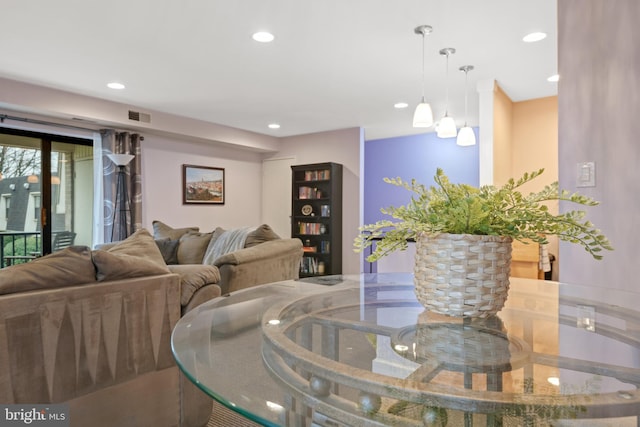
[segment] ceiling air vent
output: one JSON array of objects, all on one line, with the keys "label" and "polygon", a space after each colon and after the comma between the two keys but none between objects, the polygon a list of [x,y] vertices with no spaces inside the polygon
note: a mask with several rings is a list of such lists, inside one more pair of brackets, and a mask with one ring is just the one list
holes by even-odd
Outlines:
[{"label": "ceiling air vent", "polygon": [[146,123],[150,123],[150,114],[145,113],[141,113],[136,111],[129,110],[128,115],[129,120],[131,120]]}]

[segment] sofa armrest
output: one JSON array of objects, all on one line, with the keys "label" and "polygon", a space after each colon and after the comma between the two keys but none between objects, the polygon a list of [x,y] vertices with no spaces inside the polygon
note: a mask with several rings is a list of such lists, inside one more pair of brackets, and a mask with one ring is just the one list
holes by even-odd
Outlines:
[{"label": "sofa armrest", "polygon": [[262,243],[252,247],[239,250],[219,257],[214,263],[219,269],[221,275],[220,286],[223,294],[261,284],[298,278],[300,261],[303,255],[302,242],[298,239],[279,239]]},{"label": "sofa armrest", "polygon": [[225,264],[238,265],[244,263],[265,260],[282,255],[294,255],[298,253],[302,254],[302,242],[298,239],[278,239],[265,242],[255,246],[243,249],[223,255],[214,261],[214,265],[219,267]]}]

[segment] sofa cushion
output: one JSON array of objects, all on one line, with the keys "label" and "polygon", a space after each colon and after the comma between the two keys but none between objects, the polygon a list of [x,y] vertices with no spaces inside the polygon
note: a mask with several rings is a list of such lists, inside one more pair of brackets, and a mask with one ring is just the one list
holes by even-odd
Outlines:
[{"label": "sofa cushion", "polygon": [[173,240],[169,238],[163,239],[156,239],[155,242],[159,249],[166,265],[178,264],[178,260],[177,255],[179,244],[180,243],[179,239]]},{"label": "sofa cushion", "polygon": [[[166,264],[177,264],[177,251],[179,243],[179,240],[174,240],[167,238],[162,239],[156,239],[155,242],[159,249]],[[95,249],[107,250],[118,244],[120,242],[111,242],[98,244],[93,248]]]},{"label": "sofa cushion", "polygon": [[190,232],[183,235],[180,239],[177,256],[178,260],[178,264],[201,264],[206,250],[213,235],[212,231],[208,233]]},{"label": "sofa cushion", "polygon": [[245,243],[245,249],[268,241],[280,239],[280,236],[277,235],[270,226],[266,224],[263,224],[248,234]]},{"label": "sofa cushion", "polygon": [[161,253],[153,237],[147,230],[143,229],[137,231],[126,239],[117,243],[106,250],[94,250],[92,254],[94,263],[96,267],[96,276],[99,281],[114,280],[170,273],[165,263]]},{"label": "sofa cushion", "polygon": [[181,305],[185,305],[188,304],[195,292],[206,285],[217,284],[220,279],[220,273],[217,267],[208,265],[201,265],[189,264],[187,265],[170,265],[168,267],[171,272],[179,275],[181,282]]},{"label": "sofa cushion", "polygon": [[96,271],[91,259],[91,249],[86,246],[71,246],[52,254],[37,258],[27,263],[14,265],[0,270],[0,295],[10,293],[42,289],[50,289],[60,287],[91,283],[96,281]]},{"label": "sofa cushion", "polygon": [[199,227],[194,227],[174,228],[155,219],[152,223],[154,235],[154,239],[163,239],[168,238],[174,240],[178,240],[185,234],[189,232],[199,232]]}]

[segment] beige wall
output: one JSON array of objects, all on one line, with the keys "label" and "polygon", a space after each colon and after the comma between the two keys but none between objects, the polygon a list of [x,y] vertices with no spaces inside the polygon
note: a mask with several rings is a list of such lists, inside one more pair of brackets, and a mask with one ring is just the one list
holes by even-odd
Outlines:
[{"label": "beige wall", "polygon": [[544,174],[533,182],[523,187],[524,192],[537,191],[558,179],[558,116],[557,97],[549,97],[520,102],[514,102],[497,86],[494,105],[494,185],[502,185],[510,178],[520,177],[523,173],[545,168]]},{"label": "beige wall", "polygon": [[[213,147],[208,144],[181,141],[177,139],[148,135],[142,143],[143,178],[143,227],[151,229],[153,220],[160,220],[174,227],[197,226],[204,232],[212,231],[218,226],[226,228],[261,225],[261,205],[262,189],[260,184],[262,177],[262,163],[260,154],[252,152],[221,147]],[[182,164],[187,164],[225,168],[225,205],[182,205]]]},{"label": "beige wall", "polygon": [[542,168],[546,169],[542,176],[522,189],[529,191],[536,191],[558,179],[558,118],[557,97],[554,96],[527,101],[513,103],[513,118],[512,139],[513,143],[512,172],[514,176],[520,176],[524,173]]},{"label": "beige wall", "polygon": [[361,128],[351,128],[347,129],[283,138],[282,149],[272,157],[281,157],[294,156],[297,164],[305,164],[327,162],[335,162],[343,165],[343,234],[342,238],[343,264],[343,273],[357,273],[361,271],[360,254],[353,252],[353,241],[357,234],[361,216],[360,208],[361,204],[361,190],[360,183],[361,157],[364,141],[364,136]]},{"label": "beige wall", "polygon": [[[494,100],[494,185],[502,185],[510,178],[520,178],[524,173],[544,168],[545,172],[538,178],[522,187],[522,192],[526,194],[542,190],[544,186],[558,180],[558,102],[557,97],[549,97],[520,102],[513,102],[497,85]],[[560,262],[558,239],[553,235],[549,239],[548,251],[558,259],[554,264],[553,278],[557,280]],[[558,203],[554,202],[548,205],[552,212],[558,212]]]},{"label": "beige wall", "polygon": [[[558,121],[557,96],[513,103],[513,123],[512,132],[513,150],[512,173],[514,177],[520,177],[523,173],[545,168],[544,173],[532,182],[525,184],[522,188],[523,193],[539,191],[545,186],[558,180]],[[560,266],[558,240],[557,236],[549,236],[548,251],[558,259],[554,264],[553,278],[557,279]],[[558,202],[551,202],[547,205],[552,213],[558,213]]]}]

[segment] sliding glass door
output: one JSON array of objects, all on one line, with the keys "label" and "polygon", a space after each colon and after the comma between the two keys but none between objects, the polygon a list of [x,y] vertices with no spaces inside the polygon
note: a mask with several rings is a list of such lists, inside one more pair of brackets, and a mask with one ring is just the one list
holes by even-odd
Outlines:
[{"label": "sliding glass door", "polygon": [[0,128],[0,259],[2,266],[29,261],[35,258],[61,249],[72,244],[91,245],[92,237],[93,164],[93,149],[91,140]]}]

